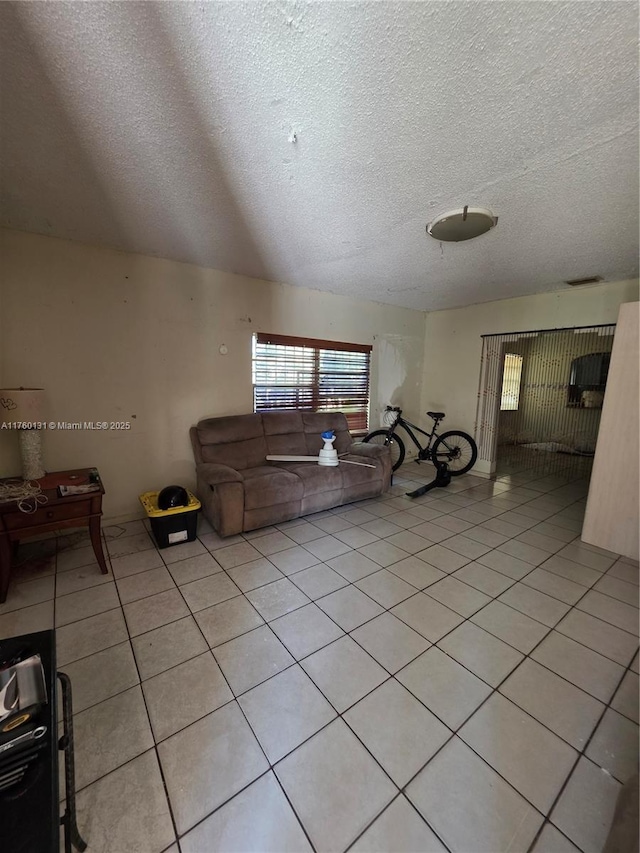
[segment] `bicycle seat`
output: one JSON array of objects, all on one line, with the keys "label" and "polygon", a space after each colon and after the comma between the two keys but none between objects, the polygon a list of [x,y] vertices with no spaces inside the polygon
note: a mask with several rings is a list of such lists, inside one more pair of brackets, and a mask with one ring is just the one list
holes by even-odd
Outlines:
[{"label": "bicycle seat", "polygon": [[443,412],[432,412],[430,411],[426,414],[435,420],[441,420],[445,418],[445,413]]}]

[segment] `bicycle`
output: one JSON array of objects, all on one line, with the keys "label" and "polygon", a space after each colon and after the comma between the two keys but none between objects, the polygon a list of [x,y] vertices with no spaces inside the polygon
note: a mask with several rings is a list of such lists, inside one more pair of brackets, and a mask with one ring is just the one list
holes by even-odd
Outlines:
[{"label": "bicycle", "polygon": [[[405,456],[405,447],[403,441],[394,433],[398,427],[402,427],[408,434],[418,449],[417,462],[428,460],[434,462],[446,462],[452,476],[458,476],[470,470],[475,463],[478,453],[477,446],[473,438],[465,432],[453,430],[438,435],[436,431],[440,422],[446,417],[444,412],[426,412],[435,421],[431,433],[402,418],[402,408],[387,406],[385,411],[397,414],[387,429],[373,431],[364,437],[363,442],[370,442],[390,447],[393,471],[397,470],[403,463]],[[412,428],[429,439],[423,447],[412,431]]]}]

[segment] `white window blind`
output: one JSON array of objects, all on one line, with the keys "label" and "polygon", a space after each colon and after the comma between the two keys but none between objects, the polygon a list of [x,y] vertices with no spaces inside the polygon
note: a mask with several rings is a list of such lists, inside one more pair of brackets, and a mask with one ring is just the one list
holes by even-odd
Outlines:
[{"label": "white window blind", "polygon": [[254,336],[253,367],[254,411],[297,409],[309,411],[340,411],[346,415],[350,431],[367,431],[368,424],[370,360],[372,346],[259,333]]},{"label": "white window blind", "polygon": [[518,410],[519,406],[520,390],[523,362],[523,356],[519,354],[507,353],[505,355],[500,411],[513,411]]}]

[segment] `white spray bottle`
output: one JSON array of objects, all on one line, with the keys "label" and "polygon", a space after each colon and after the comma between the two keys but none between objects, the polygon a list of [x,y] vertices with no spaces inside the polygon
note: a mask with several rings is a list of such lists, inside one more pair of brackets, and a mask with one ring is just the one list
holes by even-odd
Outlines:
[{"label": "white spray bottle", "polygon": [[322,466],[338,466],[339,463],[337,450],[333,449],[333,442],[335,441],[336,437],[332,430],[322,432],[321,436],[324,441],[324,446],[319,452],[318,464]]}]

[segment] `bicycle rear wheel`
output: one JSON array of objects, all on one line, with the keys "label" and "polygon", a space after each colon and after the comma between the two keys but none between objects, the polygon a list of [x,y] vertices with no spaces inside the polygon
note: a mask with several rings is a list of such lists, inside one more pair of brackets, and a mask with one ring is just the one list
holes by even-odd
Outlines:
[{"label": "bicycle rear wheel", "polygon": [[475,463],[478,453],[476,443],[470,435],[459,431],[448,431],[439,436],[433,446],[432,453],[432,459],[447,463],[450,472],[454,477],[465,473],[471,469]]},{"label": "bicycle rear wheel", "polygon": [[401,439],[394,434],[390,438],[387,430],[378,430],[370,433],[364,437],[363,441],[389,447],[391,452],[392,470],[395,471],[402,465],[405,457],[405,448]]}]

